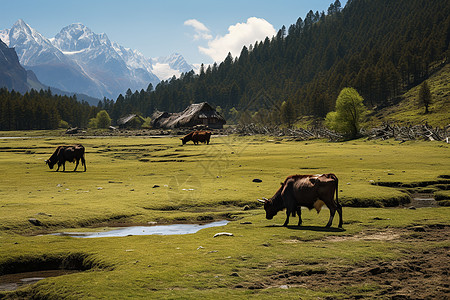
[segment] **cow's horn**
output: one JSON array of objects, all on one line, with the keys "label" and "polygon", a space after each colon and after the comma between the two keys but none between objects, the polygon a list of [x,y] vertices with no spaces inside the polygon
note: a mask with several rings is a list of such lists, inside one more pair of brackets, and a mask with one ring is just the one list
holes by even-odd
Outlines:
[{"label": "cow's horn", "polygon": [[264,200],[269,200],[267,198],[263,197],[261,198]]},{"label": "cow's horn", "polygon": [[260,199],[256,199],[260,202],[263,203],[265,203],[265,201]]}]

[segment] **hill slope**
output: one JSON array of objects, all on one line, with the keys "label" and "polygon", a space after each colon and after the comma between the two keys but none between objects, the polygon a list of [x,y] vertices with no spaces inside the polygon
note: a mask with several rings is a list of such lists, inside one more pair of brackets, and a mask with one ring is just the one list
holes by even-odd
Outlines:
[{"label": "hill slope", "polygon": [[420,86],[415,86],[400,97],[401,101],[395,105],[390,106],[377,112],[375,115],[377,123],[384,122],[394,122],[402,124],[419,124],[427,122],[430,126],[438,126],[442,127],[450,124],[450,64],[446,64],[443,68],[434,74],[427,80],[432,96],[432,102],[429,115],[424,113],[424,107],[418,104],[418,98]]}]

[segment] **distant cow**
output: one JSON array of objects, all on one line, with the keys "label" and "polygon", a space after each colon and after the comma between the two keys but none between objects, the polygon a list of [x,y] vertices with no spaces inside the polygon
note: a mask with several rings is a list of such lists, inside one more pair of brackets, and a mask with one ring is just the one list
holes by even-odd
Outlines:
[{"label": "distant cow", "polygon": [[[271,199],[257,200],[264,203],[264,208],[266,212],[266,218],[271,219],[281,210],[286,209],[286,219],[283,226],[287,226],[289,222],[290,213],[294,218],[297,211],[299,219],[298,226],[302,225],[301,212],[301,205],[310,209],[314,208],[319,212],[324,204],[330,209],[330,217],[326,227],[331,227],[336,210],[339,215],[339,228],[343,226],[342,211],[342,207],[338,200],[338,178],[333,174],[313,175],[292,175],[287,177],[273,197]],[[336,191],[336,201],[333,199]]]},{"label": "distant cow", "polygon": [[192,141],[192,137],[195,132],[196,131],[193,131],[191,132],[182,138],[181,139],[183,145],[187,143],[188,141]]},{"label": "distant cow", "polygon": [[59,165],[56,171],[59,171],[60,166],[63,165],[63,171],[65,171],[65,161],[72,162],[77,162],[74,170],[75,172],[77,168],[80,160],[84,167],[84,171],[86,171],[86,164],[84,156],[85,148],[80,143],[76,145],[62,146],[58,146],[55,151],[49,159],[45,161],[48,165],[51,170],[55,164]]},{"label": "distant cow", "polygon": [[211,133],[212,132],[206,131],[193,131],[191,132],[182,138],[181,138],[183,146],[185,144],[189,141],[193,141],[194,144],[198,144],[200,142],[209,144]]},{"label": "distant cow", "polygon": [[211,132],[207,131],[197,131],[193,134],[192,139],[194,143],[194,144],[198,144],[199,142],[209,144],[211,135]]}]

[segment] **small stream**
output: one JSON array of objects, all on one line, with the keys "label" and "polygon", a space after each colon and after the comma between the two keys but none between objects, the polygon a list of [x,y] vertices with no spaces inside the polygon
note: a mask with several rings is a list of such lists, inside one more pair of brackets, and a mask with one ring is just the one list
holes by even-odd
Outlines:
[{"label": "small stream", "polygon": [[[177,235],[192,234],[197,232],[202,229],[227,225],[229,221],[225,220],[199,225],[200,224],[178,224],[166,225],[144,226],[137,226],[109,229],[99,232],[69,232],[55,233],[51,235],[68,236],[78,238],[91,238],[114,237],[119,237],[145,235]],[[43,279],[50,277],[54,277],[77,272],[81,272],[76,270],[42,270],[40,271],[26,272],[22,273],[10,274],[0,276],[0,291],[12,291],[27,285],[33,284]]]},{"label": "small stream", "polygon": [[55,233],[51,235],[68,236],[78,238],[92,238],[115,237],[135,236],[142,235],[175,235],[192,234],[197,232],[202,229],[214,227],[225,226],[230,222],[226,220],[219,221],[205,224],[201,225],[197,224],[178,224],[166,225],[144,226],[135,226],[119,228],[116,228],[99,232],[69,232]]}]

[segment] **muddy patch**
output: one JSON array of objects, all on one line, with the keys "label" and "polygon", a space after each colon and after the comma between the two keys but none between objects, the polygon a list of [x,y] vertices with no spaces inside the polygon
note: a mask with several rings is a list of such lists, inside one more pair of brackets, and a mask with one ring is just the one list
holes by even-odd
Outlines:
[{"label": "muddy patch", "polygon": [[384,205],[387,206],[398,206],[407,207],[413,209],[418,208],[433,207],[437,207],[443,204],[436,200],[440,200],[436,195],[437,192],[450,189],[450,175],[440,175],[437,180],[417,182],[408,183],[396,182],[372,182],[373,185],[377,185],[399,189],[403,192],[408,193],[408,198],[406,202],[396,204],[396,205]]},{"label": "muddy patch", "polygon": [[[234,288],[258,289],[273,288],[289,289],[295,287],[300,287],[320,291],[347,294],[351,290],[355,290],[364,286],[369,286],[373,288],[342,298],[346,299],[370,298],[403,299],[449,299],[450,291],[450,283],[448,279],[450,272],[450,247],[440,246],[422,250],[413,246],[405,250],[401,258],[390,261],[372,261],[362,262],[355,265],[339,266],[331,262],[326,262],[313,266],[306,264],[296,265],[297,271],[280,272],[264,277],[260,282],[244,282]],[[448,241],[450,237],[450,225],[437,224],[435,225],[414,226],[404,229],[387,229],[376,232],[372,231],[364,232],[353,236],[331,237],[323,241],[337,242],[347,240],[365,240],[396,241],[404,243],[435,242]]]},{"label": "muddy patch", "polygon": [[81,272],[77,270],[45,270],[41,271],[25,272],[21,273],[11,274],[0,276],[0,291],[12,291],[18,289],[22,287],[36,283],[41,280],[51,277],[55,277],[69,274]]},{"label": "muddy patch", "polygon": [[325,239],[325,241],[337,242],[348,241],[353,241],[364,240],[371,241],[369,240],[376,241],[392,241],[399,240],[402,235],[401,233],[394,230],[387,230],[383,231],[371,231],[361,232],[360,234],[349,236],[332,236]]},{"label": "muddy patch", "polygon": [[[355,235],[349,235],[331,236],[323,238],[323,241],[330,242],[360,241],[362,240],[369,241],[400,241],[404,234],[408,232],[406,229],[402,231],[399,229],[386,229],[381,231],[379,230],[367,230],[359,233]],[[285,240],[284,243],[288,244],[303,243],[309,241],[317,241],[313,240],[304,239],[294,236],[290,238],[292,239]],[[419,226],[418,226],[418,228],[424,228]]]},{"label": "muddy patch", "polygon": [[411,196],[411,206],[413,206],[417,208],[430,207],[437,207],[438,205],[433,193],[413,193]]},{"label": "muddy patch", "polygon": [[96,261],[94,258],[87,254],[81,253],[71,253],[64,255],[64,254],[53,256],[46,255],[39,257],[21,257],[16,260],[11,260],[0,264],[0,291],[12,291],[27,285],[33,284],[46,278],[60,276],[94,269],[99,270],[111,269],[112,267],[108,266],[103,263]]}]

